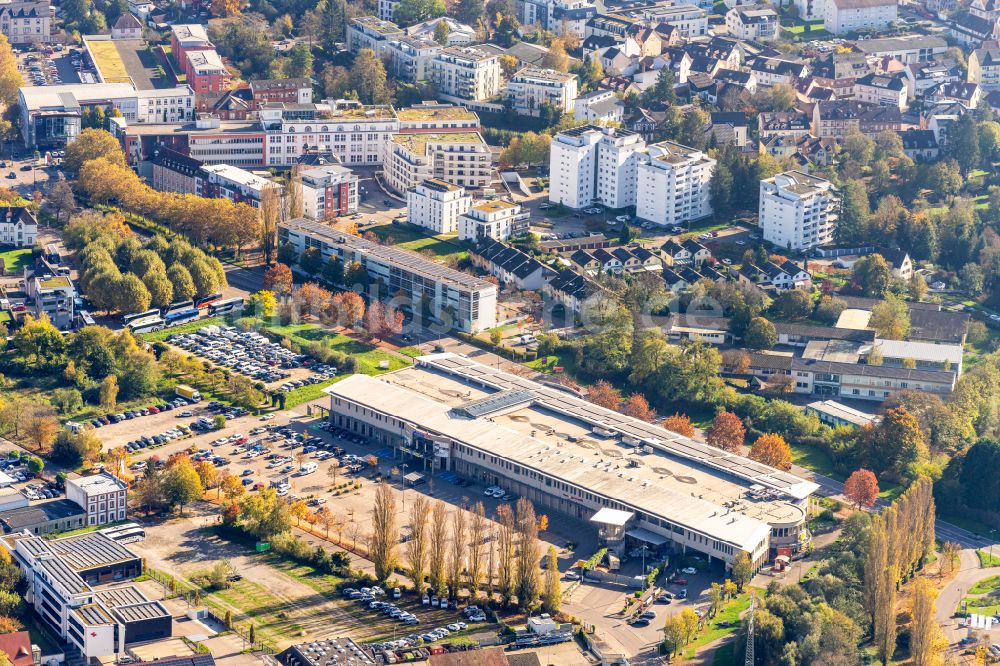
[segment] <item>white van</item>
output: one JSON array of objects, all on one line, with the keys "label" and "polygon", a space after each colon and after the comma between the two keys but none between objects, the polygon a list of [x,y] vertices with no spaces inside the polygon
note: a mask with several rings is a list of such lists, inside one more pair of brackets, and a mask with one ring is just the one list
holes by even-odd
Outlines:
[{"label": "white van", "polygon": [[317,471],[318,467],[317,463],[311,461],[305,463],[300,467],[299,472],[300,475],[305,475],[313,473]]}]

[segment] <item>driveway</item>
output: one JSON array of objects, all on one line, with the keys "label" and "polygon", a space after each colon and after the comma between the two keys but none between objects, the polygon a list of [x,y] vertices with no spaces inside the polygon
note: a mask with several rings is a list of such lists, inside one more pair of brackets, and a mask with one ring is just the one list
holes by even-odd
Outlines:
[{"label": "driveway", "polygon": [[[960,551],[960,568],[958,573],[955,577],[939,594],[936,607],[936,621],[944,630],[950,642],[955,643],[966,636],[966,630],[963,626],[963,619],[953,618],[956,609],[961,600],[977,582],[994,575],[1000,575],[1000,567],[980,568],[979,560],[974,550],[970,549]],[[993,631],[994,638],[1000,634],[997,630]]]}]

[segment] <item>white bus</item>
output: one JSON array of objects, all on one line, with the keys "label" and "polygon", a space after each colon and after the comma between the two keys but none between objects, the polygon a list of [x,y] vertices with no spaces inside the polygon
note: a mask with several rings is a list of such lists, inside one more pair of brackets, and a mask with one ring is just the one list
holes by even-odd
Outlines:
[{"label": "white bus", "polygon": [[130,522],[98,530],[98,532],[112,539],[120,542],[120,538],[125,538],[138,536],[140,540],[145,537],[145,532],[143,527],[136,522]]},{"label": "white bus", "polygon": [[158,316],[135,320],[127,324],[128,330],[135,335],[162,330],[165,326],[164,320]]},{"label": "white bus", "polygon": [[122,323],[126,325],[133,321],[160,316],[160,309],[151,309],[144,312],[125,315],[122,318]]},{"label": "white bus", "polygon": [[214,316],[236,312],[241,312],[244,306],[244,302],[243,298],[239,297],[220,301],[208,305],[208,312],[209,316]]}]

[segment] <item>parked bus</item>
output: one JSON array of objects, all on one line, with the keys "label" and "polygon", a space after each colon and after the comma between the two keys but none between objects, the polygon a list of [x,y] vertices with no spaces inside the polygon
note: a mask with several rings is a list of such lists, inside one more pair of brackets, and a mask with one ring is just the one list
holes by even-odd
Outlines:
[{"label": "parked bus", "polygon": [[140,319],[129,322],[126,327],[134,334],[142,334],[162,330],[165,326],[165,321],[161,318],[157,316],[143,319]]},{"label": "parked bus", "polygon": [[166,307],[165,311],[165,315],[170,315],[171,313],[183,310],[188,310],[194,308],[194,301],[190,299],[187,300],[173,303]]},{"label": "parked bus", "polygon": [[79,326],[92,326],[96,324],[92,316],[88,311],[84,310],[78,310],[77,315],[79,319]]},{"label": "parked bus", "polygon": [[126,524],[100,530],[98,531],[116,542],[124,544],[144,540],[146,535],[143,527],[136,523],[124,523]]},{"label": "parked bus", "polygon": [[122,317],[123,324],[128,325],[129,323],[137,320],[160,316],[160,309],[151,309],[144,312],[126,315]]},{"label": "parked bus", "polygon": [[115,525],[110,527],[99,529],[98,532],[109,536],[114,533],[123,531],[144,530],[140,524],[133,522],[129,522],[118,525]]},{"label": "parked bus", "polygon": [[208,312],[210,316],[214,316],[224,314],[235,312],[241,312],[244,306],[244,300],[240,297],[225,300],[209,305]]},{"label": "parked bus", "polygon": [[200,308],[208,307],[210,304],[215,303],[222,300],[222,293],[216,293],[211,295],[200,298],[195,300],[195,307]]},{"label": "parked bus", "polygon": [[177,325],[198,319],[201,313],[197,308],[191,308],[189,309],[176,311],[167,313],[164,318],[167,326],[173,326]]}]

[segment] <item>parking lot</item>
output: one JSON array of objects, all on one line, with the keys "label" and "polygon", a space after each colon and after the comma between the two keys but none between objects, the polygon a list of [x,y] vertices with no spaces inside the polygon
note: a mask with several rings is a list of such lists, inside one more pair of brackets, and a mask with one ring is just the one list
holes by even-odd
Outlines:
[{"label": "parking lot", "polygon": [[[174,334],[167,337],[167,342],[184,350],[248,377],[269,384],[283,382],[278,388],[284,392],[304,385],[317,383],[334,377],[338,369],[322,364],[314,364],[306,354],[297,354],[269,340],[265,335],[252,331],[242,332],[231,326],[209,325],[191,333]],[[298,373],[303,377],[293,378],[291,371],[298,368],[309,368],[307,373]]]}]

